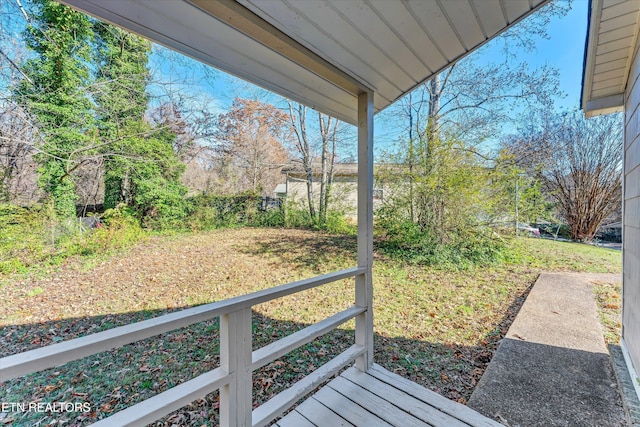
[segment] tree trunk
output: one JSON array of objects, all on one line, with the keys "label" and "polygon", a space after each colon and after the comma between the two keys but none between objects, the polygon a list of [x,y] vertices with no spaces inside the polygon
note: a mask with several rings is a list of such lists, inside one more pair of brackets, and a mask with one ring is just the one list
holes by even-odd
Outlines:
[{"label": "tree trunk", "polygon": [[442,90],[440,82],[440,75],[436,74],[430,81],[430,91],[428,118],[428,127],[427,131],[428,141],[430,142],[437,138],[440,124],[440,101],[442,93]]},{"label": "tree trunk", "polygon": [[407,158],[409,173],[409,207],[411,222],[416,223],[416,218],[414,208],[414,147],[413,122],[413,114],[412,95],[410,92],[408,96],[409,102],[409,141],[408,160]]},{"label": "tree trunk", "polygon": [[[306,129],[306,107],[298,104],[294,115],[294,109],[293,104],[289,102],[290,117],[293,129],[296,136],[296,147],[301,155],[302,165],[306,175],[307,197],[309,212],[312,222],[317,222],[314,198],[313,195],[313,180],[312,161],[311,150]],[[298,123],[295,122],[297,117]]]},{"label": "tree trunk", "polygon": [[321,226],[326,222],[327,208],[326,201],[327,203],[327,176],[328,172],[327,167],[327,161],[329,145],[329,134],[332,118],[328,117],[326,122],[323,113],[318,113],[322,144],[321,155],[321,176],[320,189],[319,212],[319,222]]},{"label": "tree trunk", "polygon": [[337,139],[338,125],[338,121],[334,119],[334,124],[331,137],[331,154],[329,160],[329,170],[327,180],[325,195],[325,199],[324,203],[327,210],[328,210],[330,194],[334,176],[334,168],[336,153]]}]

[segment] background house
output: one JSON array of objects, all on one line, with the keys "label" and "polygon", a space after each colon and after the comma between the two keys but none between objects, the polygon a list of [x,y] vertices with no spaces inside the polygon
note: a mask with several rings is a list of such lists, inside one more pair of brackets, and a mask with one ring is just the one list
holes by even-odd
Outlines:
[{"label": "background house", "polygon": [[[351,219],[355,219],[357,215],[357,193],[358,167],[357,163],[335,163],[334,168],[330,194],[330,208],[342,212]],[[288,202],[297,204],[308,210],[307,181],[307,175],[301,164],[293,164],[283,168],[282,173],[285,177],[285,183],[277,186],[274,190],[275,197],[286,197]],[[317,205],[320,196],[321,168],[320,163],[314,163],[312,167],[313,179],[313,194]],[[373,197],[374,209],[381,203],[384,197],[384,189],[374,183]],[[374,174],[378,167],[374,165]]]}]

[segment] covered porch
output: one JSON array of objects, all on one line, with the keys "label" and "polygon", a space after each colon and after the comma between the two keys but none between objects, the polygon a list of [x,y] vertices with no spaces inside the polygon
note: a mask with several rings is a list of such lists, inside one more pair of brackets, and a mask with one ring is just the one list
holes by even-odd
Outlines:
[{"label": "covered porch", "polygon": [[[499,425],[467,407],[448,400],[373,363],[373,115],[548,2],[544,0],[508,0],[455,2],[399,2],[354,0],[345,2],[193,0],[159,2],[155,0],[106,2],[98,0],[64,0],[66,4],[155,41],[294,100],[357,126],[358,134],[358,228],[357,267],[189,309],[0,359],[0,381],[5,381],[209,319],[220,318],[220,367],[100,421],[93,425],[146,425],[219,388],[221,426],[302,425]],[[257,350],[252,350],[252,306],[344,279],[353,279],[353,305],[341,312]],[[354,345],[288,389],[257,408],[253,407],[252,372],[350,320],[355,319]],[[279,420],[288,410],[316,390],[315,394]]]}]

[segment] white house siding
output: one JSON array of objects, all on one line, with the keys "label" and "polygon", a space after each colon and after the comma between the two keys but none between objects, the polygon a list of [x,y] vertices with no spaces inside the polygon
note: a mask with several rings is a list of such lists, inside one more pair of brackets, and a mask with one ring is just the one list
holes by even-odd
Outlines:
[{"label": "white house siding", "polygon": [[623,184],[623,290],[623,337],[633,363],[636,372],[640,372],[640,208],[640,72],[640,56],[636,45],[633,58],[633,62],[629,75],[625,97],[624,179]]},{"label": "white house siding", "polygon": [[[343,212],[346,216],[352,219],[356,219],[357,209],[357,186],[356,177],[343,177],[339,176],[334,178],[330,194],[330,201],[329,208]],[[287,195],[288,201],[300,204],[304,209],[308,209],[307,188],[307,183],[303,180],[289,177],[287,184]],[[320,182],[314,182],[313,185],[314,198],[317,206],[320,195]]]}]

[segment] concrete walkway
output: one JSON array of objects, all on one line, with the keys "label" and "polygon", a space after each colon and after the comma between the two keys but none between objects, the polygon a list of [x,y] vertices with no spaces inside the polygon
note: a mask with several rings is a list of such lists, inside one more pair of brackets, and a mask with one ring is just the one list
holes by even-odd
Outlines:
[{"label": "concrete walkway", "polygon": [[625,426],[625,416],[598,315],[593,289],[593,281],[620,282],[620,275],[556,273],[540,275],[468,403],[471,408],[510,427],[549,426]]}]

